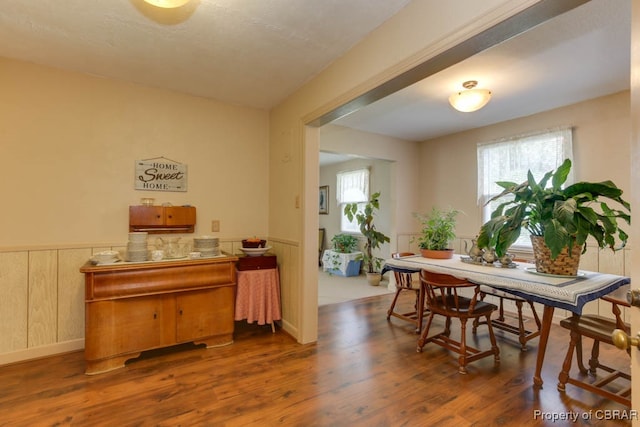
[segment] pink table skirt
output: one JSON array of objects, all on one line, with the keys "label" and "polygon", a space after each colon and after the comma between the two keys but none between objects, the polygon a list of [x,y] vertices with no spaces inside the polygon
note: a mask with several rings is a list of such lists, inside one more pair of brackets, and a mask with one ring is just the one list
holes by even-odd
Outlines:
[{"label": "pink table skirt", "polygon": [[279,276],[278,269],[267,269],[265,270],[259,270],[237,271],[237,289],[235,309],[235,320],[241,320],[246,319],[248,323],[252,323],[256,321],[259,325],[272,324],[274,320],[281,320]]}]

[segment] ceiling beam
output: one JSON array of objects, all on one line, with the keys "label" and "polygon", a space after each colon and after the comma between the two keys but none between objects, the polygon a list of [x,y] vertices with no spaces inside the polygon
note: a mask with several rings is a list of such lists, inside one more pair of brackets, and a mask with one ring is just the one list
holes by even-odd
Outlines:
[{"label": "ceiling beam", "polygon": [[551,19],[590,1],[590,0],[543,0],[534,5],[491,27],[453,47],[402,73],[377,87],[326,113],[307,124],[316,127],[322,126],[356,111],[370,104],[409,86],[462,61],[491,47],[510,39],[535,27]]}]

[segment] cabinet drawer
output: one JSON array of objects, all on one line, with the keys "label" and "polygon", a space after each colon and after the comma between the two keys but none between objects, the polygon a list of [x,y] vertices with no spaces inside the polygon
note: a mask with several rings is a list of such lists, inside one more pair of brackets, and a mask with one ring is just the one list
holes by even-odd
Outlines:
[{"label": "cabinet drawer", "polygon": [[116,275],[106,270],[97,272],[85,278],[86,282],[86,296],[87,300],[128,296],[141,295],[157,292],[166,292],[202,288],[219,285],[235,284],[235,267],[231,262],[209,263],[198,264],[198,261],[156,268],[150,264],[148,268],[142,268],[118,271]]}]

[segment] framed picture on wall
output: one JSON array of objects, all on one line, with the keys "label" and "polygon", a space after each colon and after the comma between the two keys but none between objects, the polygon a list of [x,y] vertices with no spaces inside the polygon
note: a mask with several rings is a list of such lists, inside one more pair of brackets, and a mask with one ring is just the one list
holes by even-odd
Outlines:
[{"label": "framed picture on wall", "polygon": [[319,189],[319,214],[328,214],[329,212],[329,186],[320,186]]}]

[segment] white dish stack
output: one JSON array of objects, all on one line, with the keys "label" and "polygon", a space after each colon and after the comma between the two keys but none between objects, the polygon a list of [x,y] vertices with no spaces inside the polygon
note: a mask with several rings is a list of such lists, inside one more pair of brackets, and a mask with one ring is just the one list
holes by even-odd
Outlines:
[{"label": "white dish stack", "polygon": [[194,239],[193,252],[201,252],[201,257],[208,257],[219,256],[221,252],[219,245],[219,239],[214,237],[206,236],[202,236]]},{"label": "white dish stack", "polygon": [[149,253],[147,245],[148,232],[129,232],[129,240],[127,246],[127,251],[126,260],[130,262],[138,262],[147,261],[149,257]]}]

